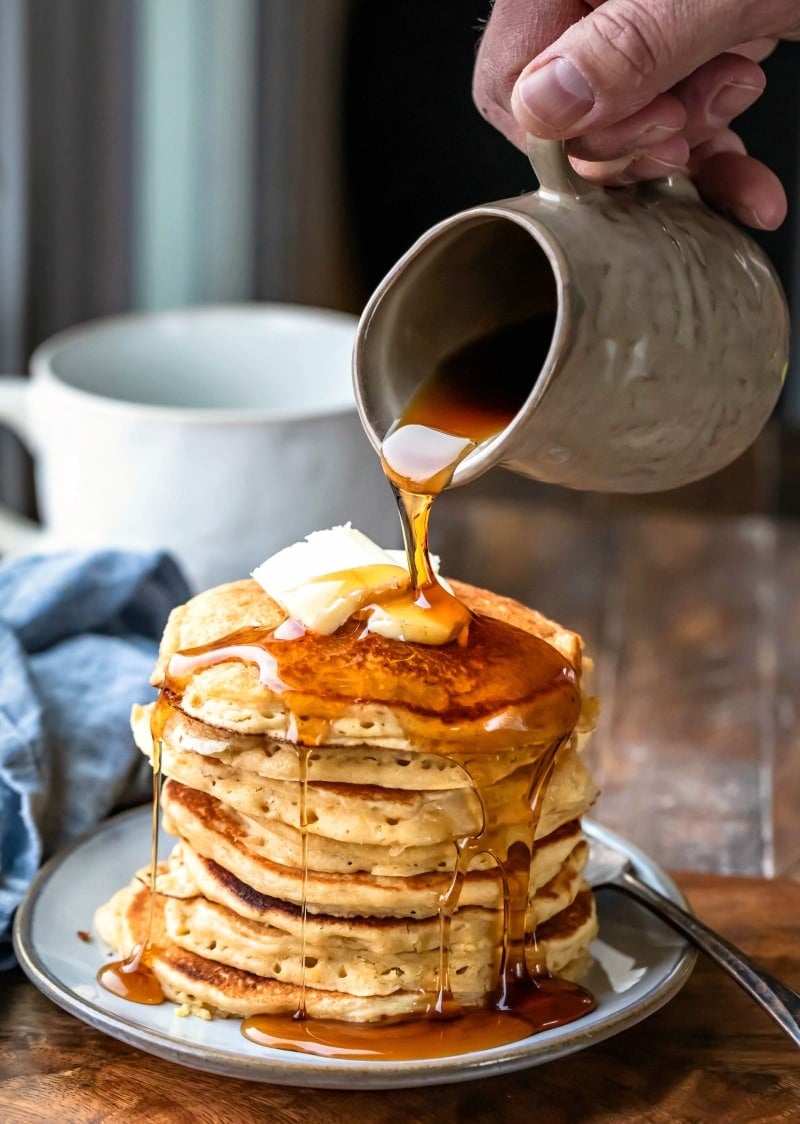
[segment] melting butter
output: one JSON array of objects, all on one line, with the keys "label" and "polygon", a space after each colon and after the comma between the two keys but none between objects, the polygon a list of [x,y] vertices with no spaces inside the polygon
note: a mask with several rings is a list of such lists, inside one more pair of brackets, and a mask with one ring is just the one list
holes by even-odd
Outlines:
[{"label": "melting butter", "polygon": [[[313,533],[269,558],[252,572],[252,577],[287,612],[288,616],[310,631],[329,636],[357,613],[363,616],[365,630],[393,639],[432,644],[445,644],[453,637],[427,613],[408,599],[410,580],[405,551],[385,550],[349,524]],[[432,558],[434,571],[438,573],[439,559]]]}]

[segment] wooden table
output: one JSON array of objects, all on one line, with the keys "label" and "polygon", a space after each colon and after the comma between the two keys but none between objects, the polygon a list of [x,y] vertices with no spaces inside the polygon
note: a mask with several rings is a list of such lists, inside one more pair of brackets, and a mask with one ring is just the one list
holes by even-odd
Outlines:
[{"label": "wooden table", "polygon": [[[596,815],[672,869],[691,871],[678,877],[697,912],[789,984],[800,988],[800,691],[800,527],[725,501],[717,514],[662,509],[661,504],[562,494],[499,476],[489,485],[446,496],[435,514],[434,541],[450,574],[525,600],[583,633],[595,664],[593,684],[604,704],[590,753],[603,790]],[[178,1068],[102,1036],[51,1005],[17,972],[0,979],[0,1120],[5,1121],[245,1121],[540,1121],[788,1121],[800,1119],[800,1054],[744,994],[713,966],[701,960],[687,986],[667,1007],[638,1026],[571,1058],[508,1076],[457,1085],[387,1093],[303,1091],[221,1079]]]},{"label": "wooden table", "polygon": [[[258,1120],[287,1124],[445,1122],[571,1124],[578,1122],[721,1122],[741,1124],[800,1119],[800,1053],[733,982],[701,957],[685,988],[665,1007],[638,1026],[571,1057],[506,1076],[453,1085],[385,1092],[306,1090],[256,1084],[202,1074],[147,1055],[97,1032],[51,1005],[18,971],[0,978],[0,1118],[9,1124],[59,1120],[69,1124],[92,1122],[226,1124]],[[800,988],[800,885],[786,881],[686,874],[677,877],[697,913],[795,988]]]}]

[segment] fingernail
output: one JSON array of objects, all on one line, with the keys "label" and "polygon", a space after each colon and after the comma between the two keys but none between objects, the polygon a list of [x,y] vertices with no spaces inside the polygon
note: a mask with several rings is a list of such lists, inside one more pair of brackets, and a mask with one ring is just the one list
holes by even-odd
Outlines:
[{"label": "fingernail", "polygon": [[544,125],[555,131],[565,130],[577,122],[589,112],[594,104],[594,95],[587,82],[570,61],[564,58],[556,58],[520,81],[517,87],[518,96],[527,111]]},{"label": "fingernail", "polygon": [[763,87],[734,83],[730,83],[720,89],[710,103],[708,109],[708,116],[713,124],[725,125],[753,104],[763,92]]},{"label": "fingernail", "polygon": [[783,220],[784,211],[780,208],[776,210],[768,206],[764,208],[762,204],[762,208],[735,207],[731,209],[731,213],[740,221],[754,228],[769,231],[776,230]]}]

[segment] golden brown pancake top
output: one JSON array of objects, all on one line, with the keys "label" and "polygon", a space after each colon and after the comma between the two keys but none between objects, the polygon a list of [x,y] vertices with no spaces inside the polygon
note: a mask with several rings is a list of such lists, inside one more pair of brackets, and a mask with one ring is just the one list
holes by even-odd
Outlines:
[{"label": "golden brown pancake top", "polygon": [[[449,730],[458,741],[479,732],[488,736],[487,748],[505,743],[556,738],[572,730],[580,712],[580,639],[513,600],[455,582],[456,592],[475,615],[467,645],[430,646],[403,642],[364,632],[361,622],[354,618],[328,637],[308,632],[294,639],[277,639],[273,631],[286,618],[282,609],[253,581],[241,581],[207,591],[173,612],[167,625],[153,682],[157,685],[176,687],[168,672],[170,657],[176,652],[221,652],[236,644],[245,669],[240,677],[248,690],[268,691],[295,714],[332,721],[350,706],[385,707],[400,715],[407,733],[440,737]],[[273,671],[260,682],[256,661],[263,654]]]}]

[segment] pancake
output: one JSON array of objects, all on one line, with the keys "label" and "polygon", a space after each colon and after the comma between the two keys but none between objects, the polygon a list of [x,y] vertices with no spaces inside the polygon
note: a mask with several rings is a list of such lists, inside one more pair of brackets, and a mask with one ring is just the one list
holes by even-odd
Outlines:
[{"label": "pancake", "polygon": [[[333,872],[316,869],[312,852],[307,870],[275,862],[257,823],[206,794],[168,780],[162,795],[164,829],[189,843],[199,854],[211,858],[257,892],[299,905],[305,900],[308,910],[343,916],[354,915],[424,917],[438,915],[441,897],[452,882],[452,873],[446,870],[394,876],[356,870]],[[530,887],[534,889],[550,880],[582,838],[579,825],[575,822],[547,838],[535,851],[531,864]],[[503,904],[503,885],[495,863],[481,863],[465,877],[460,900],[463,905],[476,905],[499,910]]]},{"label": "pancake", "polygon": [[[374,746],[354,745],[344,752],[340,747],[319,747],[308,758],[309,799],[315,819],[309,827],[310,834],[342,838],[351,844],[360,841],[347,824],[364,822],[367,801],[372,802],[374,812],[363,829],[371,843],[380,835],[382,842],[420,847],[427,841],[423,837],[426,822],[419,814],[423,800],[431,818],[440,822],[437,837],[426,842],[437,843],[452,840],[454,816],[460,828],[480,826],[481,811],[467,772],[451,760],[432,754],[404,754]],[[203,734],[208,728],[178,712],[171,713],[164,729],[161,765],[164,775],[223,800],[245,814],[277,819],[290,832],[296,832],[298,763],[296,746],[255,736],[224,735],[218,730],[212,739]],[[546,791],[537,832],[540,837],[551,833],[557,827],[588,812],[598,791],[573,738],[561,751]],[[498,779],[492,793],[502,805],[514,788],[504,781],[522,766],[527,754],[513,750],[496,760]],[[151,707],[135,706],[132,715],[132,726],[138,747],[152,760]],[[424,869],[435,869],[441,862],[442,848],[434,849],[434,857]],[[441,805],[443,790],[453,805],[449,813]],[[465,799],[455,799],[459,790],[469,793]],[[398,789],[394,797],[384,795],[387,789]],[[407,838],[402,838],[402,828],[407,827]],[[403,797],[413,791],[414,799]]]},{"label": "pancake", "polygon": [[[169,686],[168,670],[175,654],[219,645],[221,638],[235,639],[228,650],[250,648],[247,659],[229,655],[206,666],[207,654],[184,660],[187,682],[181,686],[181,710],[210,726],[237,733],[262,733],[278,740],[296,741],[292,731],[293,716],[306,712],[325,722],[324,736],[314,739],[316,745],[376,744],[389,748],[435,749],[439,743],[451,748],[454,737],[462,744],[474,738],[485,742],[490,730],[495,743],[507,748],[553,733],[552,707],[560,702],[564,713],[556,716],[564,734],[575,728],[574,698],[562,698],[558,659],[539,670],[553,651],[568,661],[579,678],[582,660],[580,638],[516,602],[456,582],[452,587],[468,607],[481,614],[471,625],[470,642],[453,662],[451,649],[404,644],[347,627],[327,638],[307,633],[291,643],[277,641],[265,658],[246,639],[255,626],[263,637],[284,621],[284,613],[254,581],[240,581],[202,593],[170,615],[152,682],[159,687]],[[270,676],[276,652],[293,660],[292,709],[287,706],[286,683],[277,690]],[[483,623],[499,619],[513,628],[498,635]],[[493,670],[500,665],[503,671],[502,692],[497,692]]]},{"label": "pancake", "polygon": [[[245,1017],[261,1013],[294,1015],[302,1001],[309,1016],[366,1022],[412,1014],[424,1010],[424,997],[399,991],[383,997],[355,997],[342,992],[303,988],[220,964],[208,957],[184,950],[168,939],[164,922],[165,899],[156,893],[154,903],[149,962],[167,998],[189,1009],[192,1013],[209,1012],[213,1015]],[[149,888],[140,881],[118,892],[95,916],[95,925],[100,937],[115,949],[133,948],[148,923],[151,897]]]},{"label": "pancake", "polygon": [[[156,666],[151,680],[154,686],[164,686],[168,661],[173,653],[212,643],[254,623],[268,629],[278,627],[286,617],[284,610],[253,580],[246,579],[215,587],[197,595],[184,604],[173,609],[166,624]],[[449,578],[449,584],[456,596],[473,612],[504,621],[543,639],[563,655],[580,674],[582,669],[583,645],[580,636],[517,601]]]},{"label": "pancake", "polygon": [[[157,707],[133,707],[132,726],[139,749],[154,760],[154,731],[165,781],[161,792],[162,826],[179,840],[169,861],[160,865],[148,959],[167,997],[190,1008],[223,1015],[294,1014],[369,1022],[424,1014],[444,989],[465,1008],[484,1006],[497,984],[511,915],[522,936],[531,969],[574,976],[584,970],[597,926],[593,897],[581,876],[589,853],[579,822],[598,794],[580,752],[594,718],[594,705],[581,697],[582,640],[518,602],[454,582],[453,589],[475,614],[468,645],[434,648],[364,634],[353,620],[324,638],[293,629],[282,635],[285,613],[254,581],[241,581],[205,592],[170,614],[152,681],[161,690]],[[99,934],[124,956],[146,937],[150,892],[142,873],[96,913]]]},{"label": "pancake", "polygon": [[[388,951],[387,942],[373,939],[371,957],[368,944],[354,941],[352,928],[338,936],[322,931],[323,941],[306,945],[304,966],[299,965],[297,937],[279,928],[252,922],[200,896],[184,900],[156,893],[150,963],[168,999],[220,1015],[244,1017],[254,1014],[293,1014],[303,996],[308,1015],[366,1022],[423,1012],[438,992],[439,948],[429,940],[435,927],[428,925],[417,934],[422,947]],[[454,934],[450,950],[451,986],[454,997],[465,1007],[479,1005],[493,985],[502,951],[496,917],[489,911],[469,910]],[[592,894],[582,886],[568,907],[540,926],[535,955],[537,964],[561,974],[570,963],[581,963],[597,930]],[[149,917],[150,893],[145,881],[136,879],[97,912],[95,923],[100,936],[115,948],[135,945]]]},{"label": "pancake", "polygon": [[[364,784],[415,791],[444,789],[471,788],[470,776],[456,762],[438,754],[412,749],[387,748],[362,739],[352,739],[348,746],[322,744],[314,748],[307,760],[308,780],[337,783],[352,783],[356,777]],[[190,753],[210,758],[234,769],[270,779],[298,781],[300,775],[296,745],[276,735],[267,737],[209,726],[177,709],[172,709],[166,718],[162,736],[168,748],[183,756]],[[154,704],[143,706],[137,704],[132,708],[131,725],[136,743],[144,754],[152,759],[151,722]],[[527,751],[507,750],[503,757],[510,773],[528,758]]]},{"label": "pancake", "polygon": [[[304,924],[308,941],[318,942],[331,936],[346,938],[356,933],[360,943],[380,951],[409,951],[439,947],[438,918],[411,919],[381,918],[373,916],[350,916],[343,918],[332,915],[308,913],[302,922],[300,908],[294,903],[262,894],[211,859],[200,856],[186,841],[177,844],[158,881],[159,892],[170,898],[183,899],[202,896],[209,901],[216,902],[244,918],[291,932],[299,938]],[[533,888],[529,902],[529,926],[530,930],[568,906],[583,887],[581,876],[588,857],[588,845],[575,832],[551,842],[548,856],[538,861],[543,885]],[[498,911],[473,910],[463,905],[454,916],[455,928],[480,916],[487,932],[502,932]],[[566,858],[557,857],[572,844]]]}]

